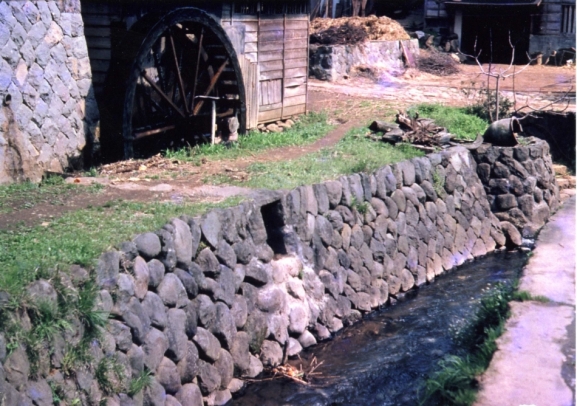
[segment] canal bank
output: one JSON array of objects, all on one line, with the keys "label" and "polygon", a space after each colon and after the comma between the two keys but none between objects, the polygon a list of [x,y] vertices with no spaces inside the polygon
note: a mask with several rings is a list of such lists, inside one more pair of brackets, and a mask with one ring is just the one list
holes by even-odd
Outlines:
[{"label": "canal bank", "polygon": [[481,379],[481,387],[476,406],[500,405],[505,406],[533,405],[538,406],[567,406],[575,404],[575,195],[569,199],[540,232],[534,252],[525,269],[519,289],[529,292],[533,297],[542,296],[549,300],[545,303],[539,301],[511,302],[512,317],[506,323],[506,332],[497,340],[498,348],[488,369]]}]

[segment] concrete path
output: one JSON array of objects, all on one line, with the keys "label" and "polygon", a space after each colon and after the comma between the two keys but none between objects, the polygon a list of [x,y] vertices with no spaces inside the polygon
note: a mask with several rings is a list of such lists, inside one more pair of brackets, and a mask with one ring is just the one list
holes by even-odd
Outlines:
[{"label": "concrete path", "polygon": [[511,303],[512,315],[506,325],[506,332],[497,340],[498,348],[487,371],[481,378],[481,389],[478,395],[477,406],[519,406],[523,405],[546,406],[575,406],[575,205],[576,197],[569,198],[539,234],[536,247],[521,279],[520,290],[528,291],[534,296],[543,296],[549,299],[548,303],[533,301]]}]

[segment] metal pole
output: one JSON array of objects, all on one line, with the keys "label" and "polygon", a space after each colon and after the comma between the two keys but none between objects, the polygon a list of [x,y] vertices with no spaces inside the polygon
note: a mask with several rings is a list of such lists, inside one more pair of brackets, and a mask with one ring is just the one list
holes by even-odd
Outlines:
[{"label": "metal pole", "polygon": [[215,143],[216,122],[216,102],[213,98],[212,102],[211,121],[211,145],[214,145]]}]

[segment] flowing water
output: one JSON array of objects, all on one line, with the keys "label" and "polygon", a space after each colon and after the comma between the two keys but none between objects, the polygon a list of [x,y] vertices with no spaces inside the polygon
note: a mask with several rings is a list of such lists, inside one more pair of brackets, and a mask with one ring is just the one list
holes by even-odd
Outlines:
[{"label": "flowing water", "polygon": [[[429,373],[435,369],[437,362],[447,354],[454,353],[456,348],[451,338],[450,326],[473,316],[478,308],[479,301],[486,289],[500,282],[511,281],[517,277],[526,261],[526,253],[496,253],[474,262],[466,264],[447,274],[437,278],[434,283],[410,292],[396,304],[371,314],[360,322],[341,331],[330,341],[318,345],[300,354],[305,367],[314,357],[323,364],[315,371],[322,373],[307,386],[284,379],[270,380],[252,384],[232,404],[241,406],[266,406],[297,405],[301,406],[344,405],[414,406],[418,404],[418,391]],[[297,359],[294,365],[301,364]]]}]

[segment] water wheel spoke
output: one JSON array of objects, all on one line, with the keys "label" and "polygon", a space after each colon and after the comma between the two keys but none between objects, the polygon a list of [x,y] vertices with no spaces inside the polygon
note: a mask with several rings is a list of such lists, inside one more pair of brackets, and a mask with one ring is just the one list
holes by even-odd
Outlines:
[{"label": "water wheel spoke", "polygon": [[201,33],[199,39],[197,53],[196,64],[193,83],[192,102],[191,102],[194,106],[194,102],[196,95],[196,91],[198,82],[198,78],[199,68],[200,62],[201,52],[203,48],[202,46],[204,37],[204,26],[201,30]]},{"label": "water wheel spoke", "polygon": [[183,101],[186,114],[189,115],[189,109],[185,93],[185,89],[181,74],[181,70],[179,65],[178,60],[176,49],[173,36],[169,30],[169,37],[173,58],[175,69],[176,74],[179,86],[181,97]]},{"label": "water wheel spoke", "polygon": [[[227,58],[219,68],[212,78],[203,96],[208,96],[212,91],[217,82],[225,68],[228,65],[229,61]],[[193,115],[197,115],[203,105],[204,101],[205,100],[199,100],[199,101],[196,105],[193,111]]]},{"label": "water wheel spoke", "polygon": [[134,139],[138,140],[139,139],[149,136],[161,133],[172,130],[176,128],[176,125],[172,124],[171,125],[167,125],[160,127],[152,129],[146,129],[148,130],[142,129],[143,130],[137,129],[134,133]]},{"label": "water wheel spoke", "polygon": [[152,55],[152,59],[154,62],[154,66],[156,70],[159,80],[159,82],[162,88],[166,89],[167,85],[165,76],[165,72],[163,71],[162,66],[161,60],[159,57],[162,51],[161,48],[163,38],[161,37],[155,45],[158,49],[155,51],[153,47],[151,50]]},{"label": "water wheel spoke", "polygon": [[183,117],[185,117],[185,115],[180,109],[171,99],[155,82],[145,71],[142,71],[141,74],[142,76],[151,86],[171,107]]}]

